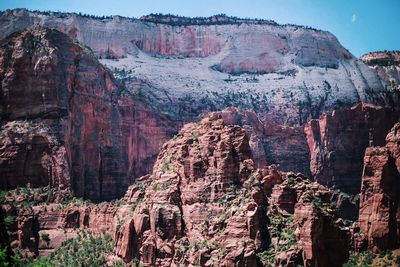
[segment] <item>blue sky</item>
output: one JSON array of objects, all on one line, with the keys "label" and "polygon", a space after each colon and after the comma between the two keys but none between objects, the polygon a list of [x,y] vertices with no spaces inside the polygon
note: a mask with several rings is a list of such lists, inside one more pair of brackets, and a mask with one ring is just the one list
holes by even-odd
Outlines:
[{"label": "blue sky", "polygon": [[355,55],[359,56],[366,52],[378,50],[400,50],[400,0],[252,0],[223,0],[219,1],[215,0],[138,0],[68,0],[63,1],[57,0],[0,0],[0,10],[10,9],[20,7],[31,9],[73,12],[79,12],[96,15],[121,15],[131,17],[138,17],[151,13],[169,13],[187,16],[208,16],[220,13],[241,17],[271,19],[282,24],[290,23],[309,26],[329,31],[336,35],[341,43]]}]

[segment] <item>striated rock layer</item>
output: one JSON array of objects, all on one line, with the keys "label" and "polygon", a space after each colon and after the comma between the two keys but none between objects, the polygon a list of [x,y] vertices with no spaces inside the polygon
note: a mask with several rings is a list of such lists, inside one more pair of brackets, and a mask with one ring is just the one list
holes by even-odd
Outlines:
[{"label": "striated rock layer", "polygon": [[0,188],[8,189],[29,184],[34,187],[49,185],[53,187],[72,188],[76,196],[81,196],[96,201],[112,199],[121,196],[136,177],[149,172],[161,145],[171,133],[172,125],[168,124],[168,119],[157,114],[124,93],[124,89],[102,65],[96,60],[88,49],[74,42],[65,35],[55,30],[33,28],[14,34],[0,42],[0,79],[1,83],[0,114],[2,124],[0,135]]},{"label": "striated rock layer", "polygon": [[254,111],[258,114],[269,113],[282,124],[302,124],[310,118],[316,118],[324,112],[340,107],[348,107],[360,102],[387,105],[393,104],[391,91],[384,87],[376,74],[342,47],[335,36],[327,32],[294,25],[280,25],[270,21],[235,19],[219,16],[203,19],[178,18],[171,16],[149,16],[138,19],[125,18],[118,16],[99,18],[68,13],[48,13],[32,12],[22,9],[3,11],[0,15],[0,39],[11,33],[32,25],[40,25],[61,31],[91,48],[99,58],[116,73],[122,73],[131,93],[146,100],[159,110],[181,120],[191,120],[203,112],[214,111],[233,106]]},{"label": "striated rock layer", "polygon": [[394,109],[389,109],[366,104],[361,104],[348,109],[336,110],[331,113],[324,114],[319,120],[312,120],[305,125],[305,131],[311,156],[310,167],[311,172],[315,180],[324,185],[337,188],[347,193],[356,194],[360,191],[360,178],[362,173],[363,163],[363,157],[365,150],[368,146],[379,146],[384,145],[386,136],[393,124],[399,121],[399,112]]},{"label": "striated rock layer", "polygon": [[400,244],[400,236],[399,232],[400,218],[400,144],[400,124],[396,124],[389,133],[386,139],[386,147],[371,147],[367,148],[364,159],[364,167],[362,179],[362,184],[360,196],[359,226],[361,231],[358,238],[362,237],[366,242],[368,248],[374,251],[397,248]]},{"label": "striated rock layer", "polygon": [[256,167],[261,168],[267,164],[269,165],[274,164],[278,166],[280,170],[287,171],[300,172],[308,176],[311,176],[309,163],[310,161],[310,154],[304,130],[302,126],[286,126],[278,124],[274,120],[267,116],[262,117],[251,111],[229,108],[217,113],[220,113],[226,125],[238,125],[244,128],[248,131],[250,138],[250,146]]},{"label": "striated rock layer", "polygon": [[379,52],[373,52],[366,54],[361,57],[361,60],[366,64],[384,81],[385,85],[392,93],[394,97],[394,101],[399,105],[400,93],[400,51],[383,51]]}]

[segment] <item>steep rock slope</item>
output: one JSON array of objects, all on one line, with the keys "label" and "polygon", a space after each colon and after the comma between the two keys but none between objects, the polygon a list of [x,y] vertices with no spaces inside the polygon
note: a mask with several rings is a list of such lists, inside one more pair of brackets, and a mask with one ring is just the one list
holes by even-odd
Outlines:
[{"label": "steep rock slope", "polygon": [[73,14],[55,13],[39,13],[18,9],[0,13],[1,37],[33,24],[37,24],[62,31],[92,48],[96,55],[101,57],[121,59],[105,59],[101,61],[118,72],[123,69],[131,92],[151,102],[160,110],[181,119],[191,119],[204,111],[216,110],[231,106],[241,107],[254,110],[258,113],[269,112],[282,123],[302,123],[311,117],[316,118],[323,112],[339,106],[349,106],[361,101],[378,104],[391,104],[391,97],[377,76],[364,64],[342,47],[334,36],[327,32],[292,25],[282,26],[270,21],[241,20],[218,17],[196,20],[157,16],[132,19],[117,16],[103,19]]},{"label": "steep rock slope", "polygon": [[116,198],[121,196],[135,177],[145,174],[151,168],[160,146],[166,139],[172,126],[168,124],[168,119],[154,113],[139,102],[124,93],[124,89],[102,65],[96,60],[88,49],[73,41],[59,31],[40,28],[32,28],[22,32],[16,33],[1,41],[0,52],[1,109],[0,158],[1,188],[8,189],[29,184],[34,187],[49,185],[54,187],[71,188],[75,194],[96,201]]},{"label": "steep rock slope", "polygon": [[376,251],[388,249],[398,248],[400,244],[400,236],[399,232],[400,218],[399,208],[400,202],[400,142],[400,124],[396,124],[389,133],[386,139],[386,146],[382,147],[369,147],[365,153],[360,200],[359,224],[362,235],[367,244],[367,248]]},{"label": "steep rock slope", "polygon": [[259,116],[255,113],[247,110],[241,110],[234,108],[229,108],[219,112],[227,125],[238,125],[244,128],[248,131],[250,138],[250,146],[256,167],[261,168],[267,164],[269,165],[274,164],[278,166],[280,170],[287,171],[300,172],[308,176],[311,176],[309,163],[310,161],[310,154],[303,126],[287,126],[276,123],[271,117],[265,116]]},{"label": "steep rock slope", "polygon": [[365,104],[360,104],[348,109],[336,110],[330,113],[326,113],[318,120],[312,120],[305,125],[304,130],[306,134],[311,157],[310,166],[310,170],[315,180],[324,185],[332,187],[333,186],[349,194],[357,194],[360,190],[360,178],[362,173],[363,163],[363,157],[365,150],[368,146],[381,146],[385,144],[385,137],[390,130],[394,123],[399,122],[399,113],[396,109],[391,109]]}]

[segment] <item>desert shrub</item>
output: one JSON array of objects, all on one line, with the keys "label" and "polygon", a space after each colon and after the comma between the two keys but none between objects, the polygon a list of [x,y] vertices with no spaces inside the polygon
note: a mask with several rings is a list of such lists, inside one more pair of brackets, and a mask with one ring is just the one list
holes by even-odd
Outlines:
[{"label": "desert shrub", "polygon": [[4,248],[0,248],[0,267],[14,267],[23,266],[22,263],[21,258],[19,254],[15,254],[10,257],[7,254],[7,249],[5,246]]},{"label": "desert shrub", "polygon": [[8,228],[13,225],[15,221],[14,217],[10,215],[6,215],[4,218],[4,222],[7,228]]},{"label": "desert shrub", "polygon": [[63,242],[60,247],[59,247],[47,257],[42,257],[36,260],[29,265],[28,266],[78,266],[104,266],[106,263],[106,255],[111,252],[113,248],[113,243],[112,239],[109,235],[99,236],[94,236],[89,232],[83,231],[77,234],[79,235],[75,238],[69,239]]},{"label": "desert shrub", "polygon": [[131,207],[131,211],[134,212],[139,204],[142,202],[143,198],[139,197],[138,197],[132,205]]}]

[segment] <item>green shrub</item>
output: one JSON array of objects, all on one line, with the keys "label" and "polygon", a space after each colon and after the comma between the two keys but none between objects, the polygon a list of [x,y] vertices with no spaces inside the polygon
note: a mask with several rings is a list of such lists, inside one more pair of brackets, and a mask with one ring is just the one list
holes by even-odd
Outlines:
[{"label": "green shrub", "polygon": [[79,233],[77,237],[65,241],[53,252],[49,256],[40,258],[31,263],[29,266],[95,266],[104,266],[106,263],[106,256],[113,250],[113,243],[112,239],[109,235],[99,236],[94,236],[88,232],[84,231]]},{"label": "green shrub", "polygon": [[396,255],[395,263],[400,265],[400,255],[398,255],[397,257]]},{"label": "green shrub", "polygon": [[138,197],[132,205],[131,207],[131,211],[134,212],[139,204],[142,202],[143,198],[139,197]]},{"label": "green shrub", "polygon": [[275,258],[274,253],[273,254],[271,247],[270,249],[262,251],[262,252],[257,253],[258,258],[261,260],[265,267],[266,266],[274,266],[275,262]]},{"label": "green shrub", "polygon": [[14,217],[10,215],[6,215],[4,219],[4,222],[7,228],[8,228],[13,225],[15,221]]},{"label": "green shrub", "polygon": [[368,265],[372,264],[374,258],[374,254],[373,254],[370,252],[366,252],[363,260],[363,264],[367,264]]},{"label": "green shrub", "polygon": [[19,254],[15,254],[10,257],[7,257],[7,249],[5,246],[4,248],[0,248],[0,267],[15,267],[22,266],[21,258]]},{"label": "green shrub", "polygon": [[1,200],[6,197],[4,196],[7,196],[8,192],[9,191],[0,190],[0,200]]}]

